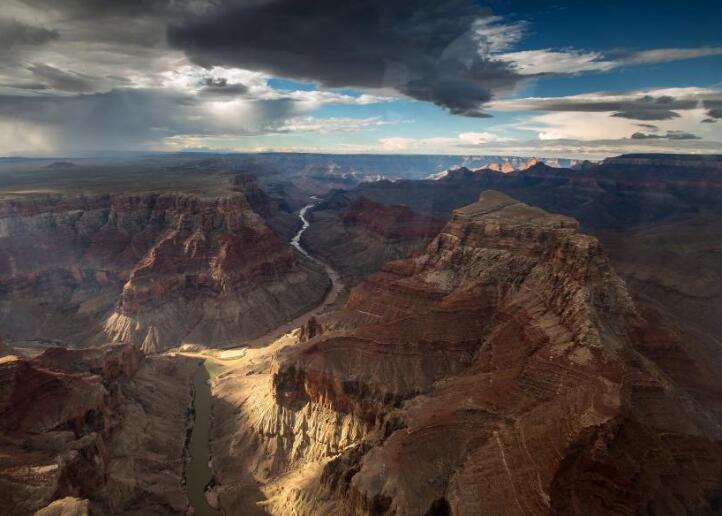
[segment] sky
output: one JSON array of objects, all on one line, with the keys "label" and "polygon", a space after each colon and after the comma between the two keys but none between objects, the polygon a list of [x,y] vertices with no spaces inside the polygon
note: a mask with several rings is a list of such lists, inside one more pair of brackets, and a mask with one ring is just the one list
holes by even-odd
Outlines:
[{"label": "sky", "polygon": [[0,155],[85,155],[107,151],[163,151],[391,153],[542,156],[595,159],[630,152],[722,153],[722,3],[709,1],[615,1],[596,2],[428,0],[4,0],[0,15]]}]

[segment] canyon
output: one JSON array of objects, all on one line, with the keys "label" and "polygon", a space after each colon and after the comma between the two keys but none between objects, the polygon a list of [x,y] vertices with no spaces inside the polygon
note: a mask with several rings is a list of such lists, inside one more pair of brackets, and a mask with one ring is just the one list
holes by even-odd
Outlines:
[{"label": "canyon", "polygon": [[310,320],[300,331],[276,341],[269,349],[249,350],[245,360],[228,361],[212,385],[219,404],[213,442],[216,469],[221,504],[229,513],[243,511],[253,492],[264,510],[273,514],[514,514],[581,513],[633,513],[643,506],[656,513],[689,514],[712,512],[719,502],[722,455],[719,438],[720,388],[716,373],[720,356],[700,349],[673,330],[645,318],[605,256],[598,241],[579,232],[577,221],[530,207],[497,192],[483,192],[477,202],[454,211],[449,222],[419,255],[385,264],[380,271],[353,288],[344,307]]},{"label": "canyon", "polygon": [[[319,219],[304,236],[307,245],[313,253],[327,253],[329,260],[349,277],[363,278],[369,268],[353,254],[336,251],[337,247],[324,245],[326,241],[343,242],[358,238],[359,226],[345,219],[342,211],[358,199],[388,206],[403,206],[415,214],[445,221],[455,209],[473,202],[483,190],[497,190],[528,204],[576,218],[584,231],[599,238],[617,270],[628,283],[636,300],[653,310],[664,312],[662,318],[672,320],[692,337],[719,343],[722,332],[722,298],[718,289],[722,282],[719,253],[722,244],[719,222],[722,218],[722,176],[719,156],[630,155],[608,159],[597,165],[590,165],[581,170],[555,168],[539,163],[523,171],[504,173],[488,170],[455,169],[439,180],[385,181],[363,184],[353,189],[331,191],[311,216]],[[397,257],[404,255],[402,239],[385,238],[383,246],[390,257],[398,249]],[[416,245],[427,243],[429,238],[418,240]]]},{"label": "canyon", "polygon": [[183,194],[115,195],[31,198],[5,201],[0,208],[0,276],[1,281],[0,316],[4,338],[11,343],[47,341],[75,346],[91,345],[107,341],[131,343],[150,353],[187,343],[227,347],[261,335],[320,302],[330,285],[322,269],[303,256],[296,256],[259,214],[240,190],[216,199]]},{"label": "canyon", "polygon": [[[171,159],[159,171],[179,178],[173,190],[135,179],[106,191],[62,192],[68,185],[48,183],[54,192],[24,192],[22,184],[2,191],[0,216],[0,504],[12,514],[604,514],[714,514],[722,505],[722,412],[719,239],[722,178],[715,158],[630,155],[571,170],[530,162],[524,170],[456,169],[434,179],[359,181],[320,180],[311,170],[271,173],[248,158]],[[48,168],[43,174],[73,174],[77,167]]]}]

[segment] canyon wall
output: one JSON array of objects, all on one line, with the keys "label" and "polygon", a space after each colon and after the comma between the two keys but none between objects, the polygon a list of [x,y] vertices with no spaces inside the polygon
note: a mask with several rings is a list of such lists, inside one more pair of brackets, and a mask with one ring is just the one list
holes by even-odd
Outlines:
[{"label": "canyon wall", "polygon": [[722,491],[722,453],[719,425],[722,414],[719,357],[669,326],[650,319],[635,303],[596,239],[581,233],[574,219],[544,212],[496,192],[484,192],[476,203],[454,211],[444,229],[417,255],[390,263],[353,289],[344,308],[315,318],[300,332],[280,340],[267,352],[257,351],[214,381],[215,415],[214,454],[225,458],[215,464],[222,508],[238,509],[244,492],[271,514],[696,514],[714,511]]},{"label": "canyon wall", "polygon": [[550,167],[540,162],[524,170],[504,174],[488,169],[472,170],[465,168],[454,169],[438,180],[410,181],[383,181],[362,184],[342,194],[351,198],[364,197],[377,203],[404,205],[419,213],[429,214],[446,219],[455,209],[473,202],[483,190],[492,189],[503,192],[528,204],[538,206],[551,212],[562,213],[576,218],[585,230],[626,229],[717,208],[722,197],[722,158],[687,156],[681,161],[661,156],[639,160],[623,156],[580,170]]},{"label": "canyon wall", "polygon": [[[182,194],[107,195],[88,197],[46,197],[4,201],[0,206],[0,320],[3,336],[9,341],[54,341],[86,346],[111,341],[132,343],[147,352],[160,351],[184,342],[212,346],[225,346],[258,336],[320,302],[329,284],[321,268],[298,256],[252,208],[248,198],[241,192],[224,197],[208,198]],[[255,188],[252,200],[258,209],[273,209]],[[288,222],[275,217],[279,227],[288,227]]]},{"label": "canyon wall", "polygon": [[[722,159],[718,156],[629,155],[608,159],[597,165],[590,164],[582,170],[559,169],[537,164],[523,171],[504,174],[488,170],[454,169],[439,180],[383,182],[361,185],[352,190],[332,192],[319,205],[319,215],[323,220],[324,227],[312,225],[303,237],[313,252],[329,252],[321,249],[327,235],[334,235],[334,241],[342,242],[355,236],[356,229],[342,222],[340,212],[350,203],[362,198],[383,205],[403,205],[419,214],[448,220],[453,210],[473,202],[481,191],[491,188],[548,211],[572,216],[579,221],[583,230],[598,237],[611,259],[616,270],[627,282],[635,299],[647,309],[660,312],[660,317],[671,319],[692,338],[709,341],[708,346],[722,346],[722,298],[718,286],[722,283],[720,226],[722,199]],[[357,249],[333,257],[340,270],[367,272],[366,260]]]},{"label": "canyon wall", "polygon": [[386,262],[404,257],[422,249],[443,227],[444,221],[425,215],[419,214],[402,205],[386,205],[369,200],[364,197],[350,198],[340,192],[323,202],[308,215],[313,224],[302,234],[302,243],[316,255],[321,257],[341,273],[346,285],[354,285],[378,270]]},{"label": "canyon wall", "polygon": [[50,348],[32,360],[9,355],[0,360],[0,449],[0,503],[7,515],[26,515],[49,505],[41,514],[54,514],[61,510],[92,511],[93,514],[177,514],[186,511],[187,502],[182,483],[184,463],[185,426],[191,395],[188,385],[198,361],[181,357],[158,356],[146,358],[138,348],[126,343],[83,350]]}]

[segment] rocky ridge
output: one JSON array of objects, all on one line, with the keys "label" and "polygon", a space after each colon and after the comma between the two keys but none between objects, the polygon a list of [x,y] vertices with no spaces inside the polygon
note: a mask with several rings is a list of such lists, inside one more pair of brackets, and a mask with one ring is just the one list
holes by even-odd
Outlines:
[{"label": "rocky ridge", "polygon": [[27,514],[57,498],[76,495],[85,498],[102,487],[107,471],[109,454],[107,449],[108,439],[118,423],[114,415],[120,408],[120,394],[116,387],[136,373],[142,360],[139,351],[127,345],[91,351],[91,356],[61,348],[52,348],[32,361],[9,355],[0,364],[0,413],[2,417],[1,439],[4,451],[0,463],[0,477],[3,507],[9,508],[11,514]]},{"label": "rocky ridge", "polygon": [[0,205],[0,319],[8,341],[52,340],[77,344],[98,344],[110,340],[133,343],[148,352],[159,351],[186,341],[206,345],[224,345],[257,336],[304,311],[323,297],[328,282],[322,270],[293,253],[240,193],[218,198],[206,198],[192,195],[151,193],[139,195],[104,195],[92,197],[48,197],[6,201]]},{"label": "rocky ridge", "polygon": [[[401,204],[417,212],[447,221],[454,209],[475,201],[481,191],[488,189],[501,191],[528,204],[573,217],[579,221],[583,230],[600,238],[616,269],[628,283],[636,300],[663,312],[663,317],[674,319],[689,331],[689,338],[717,341],[719,345],[722,300],[716,287],[720,284],[718,223],[722,204],[722,176],[719,171],[720,158],[716,156],[631,155],[611,158],[600,164],[590,164],[582,170],[554,168],[540,163],[519,174],[504,174],[492,171],[455,170],[442,180],[385,182],[362,185],[353,190],[331,193],[320,204],[326,222],[334,220],[344,205],[362,197],[376,203],[388,205]],[[349,252],[337,257],[335,265],[351,274],[366,261]],[[305,235],[310,251],[317,252],[320,229],[312,225]],[[336,234],[336,240],[343,241],[347,227],[337,222],[333,227],[324,227],[322,232]]]},{"label": "rocky ridge", "polygon": [[608,165],[630,165],[661,166],[685,168],[709,168],[718,170],[722,170],[722,155],[711,155],[707,156],[701,155],[680,155],[668,154],[664,155],[648,154],[628,154],[603,160],[603,164]]},{"label": "rocky ridge", "polygon": [[[552,167],[540,162],[520,174],[504,174],[487,169],[473,170],[464,167],[450,171],[447,176],[439,180],[409,181],[383,181],[361,185],[352,190],[332,193],[323,200],[328,206],[334,206],[334,197],[341,196],[347,199],[362,197],[381,204],[406,206],[418,213],[429,214],[446,220],[453,210],[473,202],[483,190],[492,189],[503,192],[528,204],[576,218],[585,230],[626,229],[717,208],[722,195],[721,158],[687,156],[681,161],[662,155],[639,160],[622,156],[579,170]],[[638,164],[623,164],[628,159]]]},{"label": "rocky ridge", "polygon": [[298,342],[291,337],[276,344],[269,376],[261,360],[217,379],[213,387],[227,416],[214,437],[215,453],[244,456],[243,463],[217,463],[223,507],[232,508],[239,498],[233,482],[260,489],[264,508],[274,514],[541,514],[618,513],[696,514],[716,508],[722,470],[720,385],[715,370],[717,361],[669,327],[651,323],[636,306],[595,238],[580,233],[575,220],[525,205],[498,192],[484,192],[476,203],[453,212],[448,224],[420,255],[386,264],[381,271],[353,289],[344,308],[310,321]]},{"label": "rocky ridge", "polygon": [[499,172],[508,173],[519,171],[523,171],[541,162],[536,158],[529,158],[528,160],[514,163],[508,161],[501,163],[491,163],[478,170],[486,169]]}]

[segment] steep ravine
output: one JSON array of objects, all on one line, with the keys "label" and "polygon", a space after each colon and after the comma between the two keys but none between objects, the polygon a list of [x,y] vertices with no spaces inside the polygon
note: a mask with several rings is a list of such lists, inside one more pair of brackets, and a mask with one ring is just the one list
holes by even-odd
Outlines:
[{"label": "steep ravine", "polygon": [[[216,516],[222,513],[209,504],[209,498],[205,493],[214,480],[211,453],[209,443],[212,420],[211,415],[211,408],[213,404],[213,396],[209,383],[211,374],[209,361],[203,361],[193,378],[192,424],[191,435],[188,445],[188,460],[185,476],[186,486],[189,502],[195,514],[202,516]],[[306,320],[322,311],[335,302],[344,286],[338,273],[323,261],[310,254],[300,243],[303,232],[310,226],[305,215],[316,203],[310,203],[300,210],[299,215],[302,226],[290,241],[291,245],[303,255],[324,268],[331,281],[331,287],[319,305],[258,338],[248,342],[243,349],[222,351],[218,354],[218,358],[242,356],[245,348],[256,348],[272,342],[287,333],[302,325]]]},{"label": "steep ravine", "polygon": [[[256,338],[245,342],[243,347],[254,348],[268,344],[287,333],[303,325],[307,319],[324,311],[337,300],[339,295],[345,287],[339,273],[324,260],[310,253],[301,243],[301,237],[310,224],[306,217],[308,210],[315,206],[316,201],[303,207],[298,214],[303,225],[290,241],[291,245],[307,258],[322,267],[331,281],[331,285],[321,303],[291,320]],[[240,347],[232,345],[231,349]]]}]

